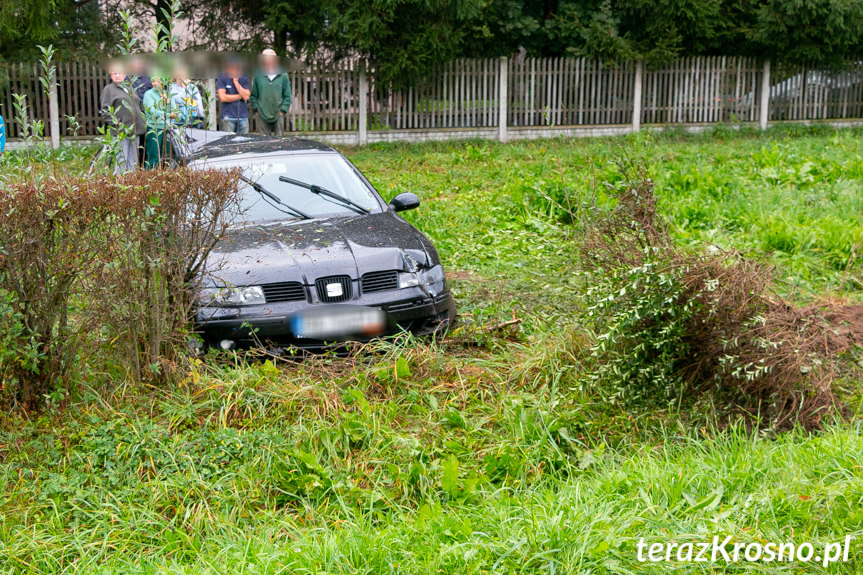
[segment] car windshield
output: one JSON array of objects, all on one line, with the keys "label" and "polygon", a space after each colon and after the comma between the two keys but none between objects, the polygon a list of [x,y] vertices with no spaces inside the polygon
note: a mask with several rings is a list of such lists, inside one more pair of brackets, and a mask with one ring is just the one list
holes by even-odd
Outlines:
[{"label": "car windshield", "polygon": [[[243,171],[243,175],[271,194],[263,194],[253,189],[252,185],[242,184],[240,214],[237,223],[258,222],[295,218],[291,210],[314,218],[335,215],[357,215],[357,210],[302,187],[281,181],[280,176],[319,186],[349,199],[354,203],[371,212],[381,211],[373,192],[349,163],[338,154],[275,154],[270,156],[240,157],[206,163],[208,167],[227,168],[240,167]],[[277,196],[282,205],[276,203],[270,195]]]}]

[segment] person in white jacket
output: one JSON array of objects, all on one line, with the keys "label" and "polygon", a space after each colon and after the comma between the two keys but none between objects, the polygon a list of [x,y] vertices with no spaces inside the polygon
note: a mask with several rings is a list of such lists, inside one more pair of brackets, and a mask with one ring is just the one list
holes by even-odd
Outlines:
[{"label": "person in white jacket", "polygon": [[189,78],[185,69],[178,67],[174,75],[174,79],[169,88],[169,93],[173,106],[177,111],[176,123],[185,127],[203,127],[204,115],[204,109],[200,90]]}]

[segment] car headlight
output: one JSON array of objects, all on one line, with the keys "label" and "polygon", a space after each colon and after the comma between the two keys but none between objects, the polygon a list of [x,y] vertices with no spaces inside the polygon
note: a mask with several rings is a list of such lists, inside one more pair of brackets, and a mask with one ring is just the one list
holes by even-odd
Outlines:
[{"label": "car headlight", "polygon": [[237,306],[245,306],[265,303],[266,300],[262,288],[258,286],[249,286],[245,287],[224,287],[220,288],[212,287],[202,289],[200,298],[202,305],[209,306],[222,306],[226,307]]},{"label": "car headlight", "polygon": [[399,288],[417,287],[421,287],[435,295],[443,290],[444,274],[441,264],[428,269],[420,269],[415,272],[400,272],[398,277],[399,281]]},{"label": "car headlight", "polygon": [[419,273],[405,272],[401,272],[398,274],[399,284],[399,288],[402,289],[410,287],[415,287],[420,285]]},{"label": "car headlight", "polygon": [[420,272],[422,284],[431,285],[442,283],[444,282],[444,272],[441,264]]}]

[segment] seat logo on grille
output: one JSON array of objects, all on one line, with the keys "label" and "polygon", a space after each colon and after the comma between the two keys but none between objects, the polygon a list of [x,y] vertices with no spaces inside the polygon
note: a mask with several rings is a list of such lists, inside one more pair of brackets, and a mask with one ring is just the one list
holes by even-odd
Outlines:
[{"label": "seat logo on grille", "polygon": [[341,297],[343,294],[343,286],[339,283],[328,283],[326,286],[326,292],[328,297],[331,298]]}]

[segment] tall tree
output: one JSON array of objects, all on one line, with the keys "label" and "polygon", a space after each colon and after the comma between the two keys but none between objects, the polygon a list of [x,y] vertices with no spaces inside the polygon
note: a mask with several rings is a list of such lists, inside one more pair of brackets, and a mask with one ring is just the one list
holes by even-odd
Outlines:
[{"label": "tall tree", "polygon": [[0,0],[0,59],[13,60],[32,60],[39,56],[37,45],[53,44],[60,56],[79,54],[94,55],[99,52],[99,48],[113,37],[111,27],[115,13],[108,2],[101,6],[99,0]]},{"label": "tall tree", "polygon": [[439,63],[462,54],[463,40],[481,12],[483,0],[373,0],[369,2],[357,0],[274,0],[262,6],[262,24],[273,33],[277,50],[284,50],[291,56],[302,58],[323,58],[364,57],[375,70],[376,77],[380,82],[406,85],[418,81]]},{"label": "tall tree", "polygon": [[[181,40],[181,48],[258,50],[269,45],[284,55],[304,59],[330,59],[362,57],[374,68],[377,80],[399,86],[416,83],[441,62],[460,56],[493,56],[526,53],[530,55],[580,55],[604,59],[640,58],[658,64],[684,55],[715,54],[766,56],[776,60],[830,64],[863,56],[863,0],[267,0],[177,0],[191,32]],[[35,58],[37,44],[55,44],[60,56],[112,47],[118,4],[132,12],[140,22],[168,24],[167,14],[175,0],[0,0],[0,58]]]},{"label": "tall tree", "polygon": [[326,47],[339,54],[355,53],[368,59],[380,81],[398,86],[416,83],[440,63],[462,55],[463,42],[472,22],[481,12],[482,0],[374,0],[370,8],[368,4],[354,0],[340,0],[338,9],[329,13]]},{"label": "tall tree", "polygon": [[817,62],[832,65],[850,59],[859,59],[863,54],[863,3],[859,0],[768,0],[757,5],[755,27],[751,34],[752,39],[764,55],[797,63]]}]

